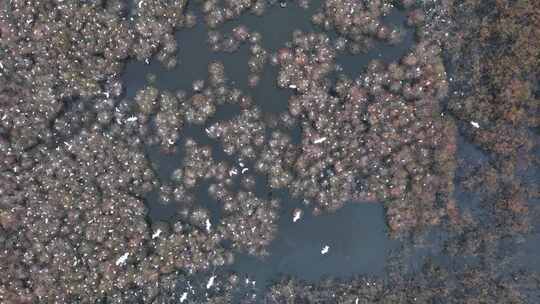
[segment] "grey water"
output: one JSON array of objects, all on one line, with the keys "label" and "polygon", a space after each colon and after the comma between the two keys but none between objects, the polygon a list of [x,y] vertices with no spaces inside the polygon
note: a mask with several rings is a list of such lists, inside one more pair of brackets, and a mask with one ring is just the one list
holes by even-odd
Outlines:
[{"label": "grey water", "polygon": [[[297,277],[307,281],[315,282],[324,277],[350,277],[363,274],[379,275],[383,273],[388,251],[395,247],[396,243],[387,238],[387,229],[384,219],[384,211],[381,204],[357,203],[352,202],[334,213],[317,216],[306,214],[297,222],[292,222],[292,216],[290,212],[282,212],[279,224],[280,230],[276,239],[269,247],[270,256],[263,259],[243,255],[229,268],[235,271],[243,273],[249,273],[252,278],[263,286],[273,279],[278,279],[281,275]],[[322,250],[327,245],[329,251],[323,255]]]},{"label": "grey water", "polygon": [[[385,221],[383,204],[352,202],[334,213],[315,216],[300,200],[292,198],[284,191],[271,191],[266,184],[264,176],[257,176],[256,194],[263,198],[278,196],[282,203],[280,213],[278,237],[270,245],[268,257],[262,259],[238,253],[234,264],[224,270],[247,274],[256,281],[258,287],[263,287],[283,275],[290,275],[304,280],[315,281],[325,277],[350,277],[356,275],[382,275],[389,252],[397,247],[398,242],[390,239]],[[207,79],[208,63],[218,60],[224,63],[226,76],[231,85],[252,96],[265,115],[274,115],[287,111],[290,91],[277,88],[276,84],[277,68],[267,65],[262,73],[259,85],[253,89],[247,86],[248,71],[247,60],[249,53],[248,46],[244,45],[235,53],[211,52],[207,44],[208,30],[201,15],[198,13],[198,23],[194,28],[179,30],[176,35],[178,46],[178,66],[171,70],[164,69],[156,59],[148,63],[132,61],[127,64],[123,77],[126,87],[125,98],[132,99],[137,91],[147,84],[147,74],[156,75],[156,81],[152,84],[159,89],[173,91],[180,90],[189,91],[194,80]],[[321,5],[320,1],[312,1],[308,10],[290,4],[285,10],[278,5],[268,8],[264,16],[260,17],[248,14],[226,24],[219,29],[226,32],[239,24],[244,24],[251,30],[262,34],[262,46],[271,52],[285,46],[292,37],[292,30],[299,29],[305,32],[317,30],[311,23],[310,18]],[[168,183],[174,169],[182,166],[183,144],[186,138],[193,138],[197,143],[210,146],[215,160],[235,163],[234,159],[223,153],[220,143],[207,137],[204,128],[219,120],[232,118],[239,113],[239,107],[232,105],[220,105],[213,118],[204,126],[185,125],[176,153],[168,155],[161,153],[158,147],[148,146],[145,152],[153,164],[162,183]],[[376,44],[375,48],[364,54],[354,56],[341,54],[336,61],[343,68],[342,72],[353,78],[357,77],[371,60],[378,59],[387,62],[396,61],[408,52],[414,43],[413,29],[404,30],[403,42],[398,45]],[[159,203],[157,190],[148,194],[145,199],[149,212],[149,221],[175,222],[178,205]],[[211,201],[202,184],[195,199],[204,203],[214,218],[219,219],[220,210],[218,204]],[[390,24],[404,27],[406,15],[397,9],[384,19]],[[292,222],[292,210],[298,207],[304,210],[302,220]],[[291,131],[291,135],[298,140],[302,130],[298,127]],[[328,251],[325,255],[320,251],[328,245]],[[330,37],[336,37],[335,33],[330,33]]]}]

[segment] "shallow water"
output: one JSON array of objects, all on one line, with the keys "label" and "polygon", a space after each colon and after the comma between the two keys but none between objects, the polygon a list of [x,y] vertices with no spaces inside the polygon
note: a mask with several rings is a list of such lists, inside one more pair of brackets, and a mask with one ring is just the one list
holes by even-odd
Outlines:
[{"label": "shallow water", "polygon": [[[384,277],[390,252],[398,248],[400,242],[389,238],[382,204],[350,203],[335,213],[313,216],[309,208],[283,191],[270,191],[263,176],[256,176],[257,182],[256,194],[262,198],[279,197],[281,204],[278,236],[268,248],[270,255],[262,259],[237,253],[234,264],[222,269],[248,275],[256,282],[256,287],[263,288],[284,275],[292,276],[315,283],[325,277],[338,277],[345,278],[363,274]],[[171,91],[184,90],[190,92],[193,80],[206,79],[208,63],[216,60],[221,61],[225,64],[225,73],[230,83],[252,97],[263,112],[264,117],[287,111],[287,100],[292,92],[276,88],[277,67],[266,65],[258,86],[251,88],[247,87],[248,70],[246,59],[249,55],[248,44],[244,45],[235,53],[211,52],[207,45],[207,30],[201,15],[195,28],[182,30],[177,33],[179,66],[171,70],[166,70],[154,59],[148,65],[143,62],[129,62],[123,77],[126,87],[126,97],[132,98],[137,90],[147,84],[146,78],[147,72],[156,75],[155,87]],[[286,10],[276,6],[268,9],[264,16],[245,15],[222,26],[219,31],[226,32],[241,23],[263,35],[262,46],[271,52],[283,46],[291,37],[292,30],[299,29],[307,32],[315,30],[309,19],[319,4],[313,1],[309,10],[304,10],[290,4]],[[203,129],[217,121],[232,118],[240,112],[237,105],[221,105],[205,126],[184,125],[178,151],[171,155],[163,155],[157,147],[147,147],[146,153],[153,163],[162,182],[168,182],[174,169],[181,167],[183,154],[182,147],[186,138],[193,138],[197,143],[211,146],[214,159],[234,164],[236,160],[226,155],[218,142],[207,137]],[[397,61],[410,50],[415,41],[413,30],[405,27],[403,43],[393,45],[377,42],[376,47],[364,54],[354,56],[341,54],[337,59],[343,73],[354,79],[359,75],[371,60],[377,59],[387,63]],[[445,232],[436,231],[425,238],[425,245],[419,244],[410,249],[408,255],[409,271],[418,271],[427,257],[431,257],[443,264],[477,263],[476,259],[456,259],[443,255],[442,249],[448,236]],[[457,171],[456,181],[460,178],[464,168],[476,167],[491,161],[487,155],[460,134],[458,140],[458,155],[460,166]],[[146,200],[150,220],[172,222],[177,218],[177,205],[160,205],[157,191],[147,194]],[[454,194],[461,208],[479,216],[483,212],[480,205],[484,197],[480,194],[467,192],[458,186]],[[538,235],[533,233],[520,251],[523,260],[530,260],[531,269],[540,269],[540,262],[535,254],[539,249]],[[206,192],[207,183],[202,183],[198,188],[196,200],[211,211],[213,221],[219,220],[220,206],[210,198]],[[407,17],[400,11],[395,9],[385,20],[391,24],[403,26]],[[304,210],[304,216],[297,222],[292,222],[292,212],[296,206]],[[290,132],[297,143],[302,130],[298,127]],[[325,246],[329,247],[328,253],[322,255],[321,251]]]}]

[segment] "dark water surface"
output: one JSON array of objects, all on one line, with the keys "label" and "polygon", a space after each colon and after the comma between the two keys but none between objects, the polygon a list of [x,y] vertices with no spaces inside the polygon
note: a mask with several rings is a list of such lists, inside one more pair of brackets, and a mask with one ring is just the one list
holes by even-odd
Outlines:
[{"label": "dark water surface", "polygon": [[[381,204],[373,204],[351,203],[334,213],[318,216],[307,214],[299,221],[293,223],[291,213],[283,212],[279,225],[279,235],[269,248],[270,256],[263,260],[248,256],[241,257],[231,268],[236,271],[251,274],[256,281],[267,282],[271,279],[277,279],[279,274],[284,275],[291,275],[309,281],[316,281],[326,276],[339,277],[347,277],[359,274],[382,275],[388,252],[396,244],[387,238],[386,225],[384,221],[384,211]],[[325,255],[320,252],[326,246],[330,247]]]},{"label": "dark water surface", "polygon": [[[283,191],[269,191],[263,176],[257,176],[257,195],[263,198],[276,195],[282,202],[278,235],[269,248],[270,255],[263,259],[241,254],[237,255],[235,262],[228,270],[248,274],[262,287],[279,278],[279,274],[292,275],[308,281],[316,281],[326,276],[345,277],[362,274],[383,275],[389,251],[397,246],[397,242],[389,239],[382,204],[350,203],[335,213],[313,216],[309,208],[291,198]],[[192,29],[181,30],[177,34],[179,66],[171,70],[164,69],[156,59],[147,64],[143,62],[131,62],[127,65],[123,79],[126,86],[126,98],[133,98],[137,90],[147,85],[147,73],[156,75],[155,85],[158,89],[174,91],[181,90],[190,91],[193,81],[207,78],[208,63],[218,60],[224,62],[226,75],[233,86],[252,96],[265,115],[273,115],[287,111],[289,90],[278,89],[276,85],[277,68],[266,65],[257,88],[249,88],[247,84],[248,72],[247,59],[249,55],[248,44],[243,45],[236,53],[210,52],[207,42],[207,27],[199,14],[197,26]],[[281,9],[278,5],[268,9],[263,18],[248,14],[221,27],[226,32],[239,24],[244,24],[251,30],[262,34],[262,46],[271,52],[283,47],[291,39],[293,30],[298,29],[307,32],[315,30],[310,20],[320,3],[314,0],[307,11],[291,4],[285,9]],[[217,114],[204,126],[184,126],[178,151],[171,155],[162,154],[157,147],[147,147],[146,152],[155,167],[161,181],[166,183],[175,169],[182,165],[183,143],[186,138],[193,138],[197,143],[211,146],[214,158],[218,161],[226,161],[232,165],[236,161],[225,154],[218,142],[207,137],[203,129],[217,121],[233,117],[239,113],[239,107],[231,105],[218,106]],[[336,61],[342,68],[342,72],[353,78],[357,77],[371,60],[379,59],[385,62],[398,61],[410,48],[415,43],[412,28],[404,32],[403,42],[397,46],[378,42],[375,48],[362,55],[340,55]],[[172,222],[176,219],[177,204],[162,205],[155,190],[145,197],[150,220]],[[210,210],[214,219],[218,221],[220,212],[218,204],[211,201],[202,183],[196,198]],[[384,19],[390,24],[403,26],[406,16],[400,11],[396,10]],[[303,217],[297,222],[291,221],[294,207],[301,207],[304,211]],[[298,142],[301,132],[299,127],[291,131],[292,137]],[[322,255],[321,251],[325,246],[329,246],[328,253]]]}]

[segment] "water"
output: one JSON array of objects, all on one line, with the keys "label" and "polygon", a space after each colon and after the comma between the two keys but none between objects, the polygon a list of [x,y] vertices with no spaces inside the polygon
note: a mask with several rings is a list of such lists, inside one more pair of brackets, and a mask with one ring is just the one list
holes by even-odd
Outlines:
[{"label": "water", "polygon": [[359,55],[343,54],[337,58],[337,62],[343,69],[343,73],[354,79],[359,75],[371,60],[379,60],[385,63],[397,62],[410,51],[415,42],[414,31],[410,28],[404,27],[407,17],[402,11],[394,10],[387,16],[382,18],[386,25],[403,28],[401,43],[391,44],[379,41],[375,42],[374,47],[369,50],[364,54]]},{"label": "water", "polygon": [[[249,256],[241,256],[230,269],[243,273],[249,273],[262,286],[271,281],[277,279],[282,275],[289,275],[308,281],[315,282],[326,276],[330,277],[349,277],[360,274],[381,275],[384,270],[385,262],[388,252],[397,245],[387,237],[387,229],[384,219],[384,211],[381,204],[351,203],[334,213],[318,216],[307,213],[297,222],[293,222],[291,209],[281,213],[278,236],[269,248],[270,256],[263,260]],[[325,246],[329,247],[327,254],[320,253]]]},{"label": "water", "polygon": [[[382,204],[368,204],[360,202],[351,202],[335,213],[313,216],[310,209],[297,200],[289,197],[286,191],[272,191],[267,187],[265,176],[256,176],[257,182],[256,194],[262,198],[279,197],[281,204],[278,236],[268,248],[270,255],[262,259],[238,253],[234,264],[225,270],[247,274],[256,281],[257,287],[264,287],[283,275],[292,275],[304,280],[315,282],[326,276],[339,277],[349,277],[360,274],[383,275],[389,252],[397,247],[398,242],[389,238]],[[126,86],[126,98],[133,98],[137,90],[147,85],[146,76],[149,72],[156,76],[155,86],[159,89],[172,91],[181,90],[190,91],[193,81],[207,78],[208,63],[217,60],[223,62],[229,83],[252,96],[266,117],[286,112],[290,91],[276,88],[277,68],[267,65],[263,72],[258,87],[252,88],[247,87],[249,46],[245,44],[236,53],[210,52],[207,43],[207,29],[200,15],[197,26],[192,29],[181,30],[177,33],[179,65],[175,69],[166,70],[154,59],[148,64],[141,62],[131,62],[127,65],[123,79]],[[262,46],[271,52],[283,47],[291,38],[292,30],[299,29],[306,32],[315,31],[309,19],[319,6],[320,2],[312,1],[310,9],[305,10],[292,5],[285,9],[276,6],[268,9],[264,16],[245,15],[221,27],[221,31],[226,32],[239,24],[244,24],[251,30],[262,34]],[[236,161],[222,151],[220,143],[207,137],[203,129],[219,120],[229,119],[239,113],[238,106],[223,105],[218,107],[215,116],[203,126],[184,125],[176,154],[163,155],[157,147],[146,147],[146,154],[153,164],[162,183],[168,183],[173,170],[182,165],[183,143],[186,138],[193,138],[197,143],[211,146],[214,158],[218,161],[224,160],[233,165]],[[343,67],[343,73],[356,78],[371,60],[378,59],[388,63],[397,60],[409,51],[414,42],[414,36],[411,28],[404,32],[403,42],[396,46],[379,43],[366,54],[354,56],[341,54],[336,62]],[[150,221],[175,222],[178,204],[162,205],[156,190],[145,196]],[[198,188],[196,200],[211,211],[213,221],[218,221],[220,212],[219,205],[210,199],[203,182]],[[396,10],[384,20],[393,25],[403,25],[406,17],[401,11]],[[292,222],[292,211],[298,207],[304,210],[304,216],[297,222]],[[290,133],[297,144],[301,136],[301,129],[297,127]],[[322,255],[321,251],[325,246],[329,247],[328,253]]]}]

